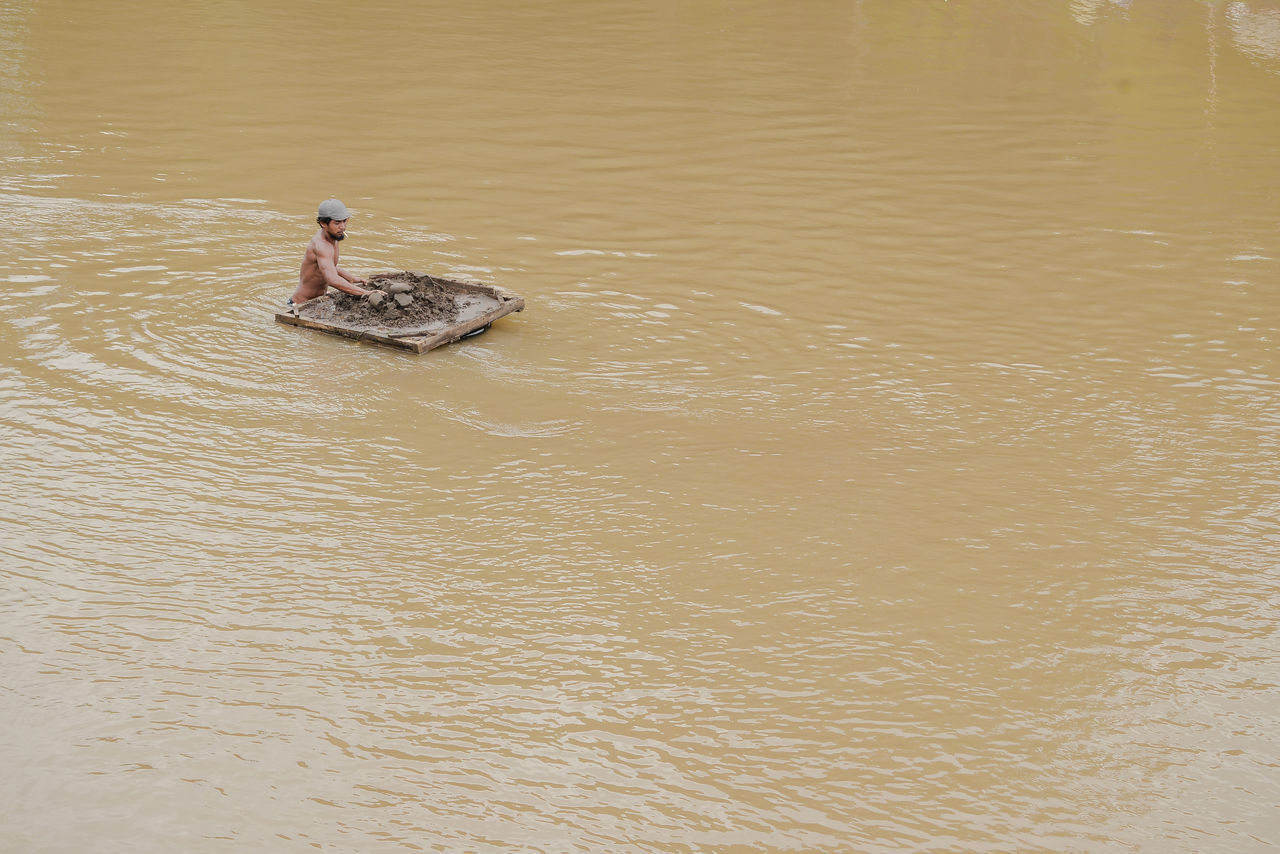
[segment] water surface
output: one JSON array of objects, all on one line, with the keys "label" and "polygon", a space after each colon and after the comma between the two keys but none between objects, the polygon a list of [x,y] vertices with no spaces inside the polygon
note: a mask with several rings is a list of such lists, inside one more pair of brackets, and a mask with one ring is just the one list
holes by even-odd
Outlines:
[{"label": "water surface", "polygon": [[[1132,0],[811,3],[487,4],[128,3],[0,2],[0,196],[9,220],[0,254],[0,673],[0,849],[8,851],[1267,851],[1280,844],[1277,688],[1280,270],[1280,10],[1262,3]],[[360,274],[407,269],[500,284],[529,303],[483,336],[415,358],[277,325],[270,314],[292,289],[317,202],[336,195],[354,209],[342,266]]]}]

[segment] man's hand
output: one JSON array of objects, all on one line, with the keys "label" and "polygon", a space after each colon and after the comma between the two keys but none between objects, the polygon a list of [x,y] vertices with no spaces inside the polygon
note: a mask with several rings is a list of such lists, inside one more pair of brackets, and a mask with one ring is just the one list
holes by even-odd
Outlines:
[{"label": "man's hand", "polygon": [[351,280],[354,285],[363,288],[361,296],[366,299],[375,293],[380,294],[385,298],[387,295],[386,291],[376,288],[371,289],[363,287],[369,282],[366,278],[360,277],[353,277]]}]

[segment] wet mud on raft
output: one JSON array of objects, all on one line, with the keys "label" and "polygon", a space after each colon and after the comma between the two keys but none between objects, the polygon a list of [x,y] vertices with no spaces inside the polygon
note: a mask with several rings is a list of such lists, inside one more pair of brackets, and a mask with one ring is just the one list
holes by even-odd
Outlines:
[{"label": "wet mud on raft", "polygon": [[405,271],[375,275],[368,278],[366,287],[387,292],[385,296],[377,295],[361,298],[336,291],[277,313],[274,318],[280,322],[380,345],[419,353],[485,331],[496,319],[524,309],[524,299],[494,286],[458,281]]}]

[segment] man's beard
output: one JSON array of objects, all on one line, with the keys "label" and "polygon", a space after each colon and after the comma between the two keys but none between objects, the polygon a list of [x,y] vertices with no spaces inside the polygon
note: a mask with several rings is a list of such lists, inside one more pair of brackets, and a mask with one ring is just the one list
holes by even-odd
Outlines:
[{"label": "man's beard", "polygon": [[341,241],[345,239],[345,233],[333,235],[334,241]]}]

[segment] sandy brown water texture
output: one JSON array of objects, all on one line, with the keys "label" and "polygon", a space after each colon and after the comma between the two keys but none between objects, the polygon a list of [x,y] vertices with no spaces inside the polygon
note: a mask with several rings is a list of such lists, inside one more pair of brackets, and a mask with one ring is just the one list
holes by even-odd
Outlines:
[{"label": "sandy brown water texture", "polygon": [[[0,852],[220,852],[1273,852],[1280,836],[1280,3],[1185,0],[848,0],[649,3],[136,2],[0,1],[0,578]],[[500,286],[528,301],[481,336],[411,356],[272,321],[293,286],[319,201],[332,196],[353,209],[341,265],[358,276],[399,269]]]}]

